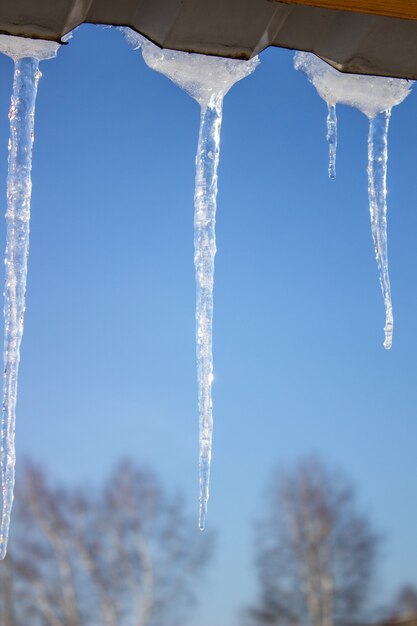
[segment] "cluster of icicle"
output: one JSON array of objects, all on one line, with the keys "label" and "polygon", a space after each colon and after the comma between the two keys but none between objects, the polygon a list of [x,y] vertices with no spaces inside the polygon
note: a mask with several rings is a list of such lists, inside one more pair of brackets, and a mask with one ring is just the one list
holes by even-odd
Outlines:
[{"label": "cluster of icicle", "polygon": [[199,509],[199,527],[204,529],[208,500],[213,427],[212,394],[213,371],[212,340],[214,262],[216,251],[215,227],[217,198],[217,174],[219,159],[223,98],[234,84],[254,71],[259,62],[257,57],[249,61],[243,61],[168,50],[162,50],[134,31],[125,28],[125,36],[134,49],[141,48],[143,57],[148,66],[163,74],[197,101],[201,109],[200,126],[196,162],[194,232],[196,285],[197,289],[196,304],[196,336],[200,453],[199,460],[200,482]]},{"label": "cluster of icicle", "polygon": [[[196,163],[195,214],[195,259],[197,290],[197,356],[200,438],[200,497],[199,526],[204,529],[208,498],[212,437],[212,383],[213,379],[212,346],[213,290],[214,277],[216,197],[223,98],[235,82],[250,74],[258,63],[257,59],[247,62],[162,50],[129,29],[123,29],[130,44],[135,48],[142,48],[143,56],[148,66],[163,73],[197,100],[201,108],[201,120]],[[0,560],[6,555],[15,478],[15,429],[18,369],[24,317],[29,235],[32,153],[34,134],[34,118],[37,87],[40,76],[39,61],[54,57],[59,47],[57,43],[0,35],[0,51],[10,56],[15,62],[15,70],[10,119],[9,164],[7,200],[7,229],[5,306],[4,373],[1,436],[2,511],[0,533]]]},{"label": "cluster of icicle", "polygon": [[338,71],[311,53],[297,52],[294,58],[294,67],[304,72],[328,106],[327,125],[327,137],[329,144],[329,176],[333,179],[336,175],[337,124],[336,107],[338,103],[348,105],[356,108],[367,116],[369,120],[368,151],[368,192],[372,234],[385,309],[384,347],[389,350],[392,346],[393,322],[390,282],[388,270],[387,233],[387,191],[386,184],[388,149],[388,128],[392,107],[401,103],[411,91],[412,81],[392,78],[346,74]]},{"label": "cluster of icicle", "polygon": [[13,90],[9,114],[10,126],[9,153],[9,162],[7,184],[7,209],[6,213],[7,235],[5,259],[4,346],[4,361],[3,394],[1,425],[1,453],[2,511],[0,529],[0,559],[4,558],[6,554],[15,479],[15,427],[18,371],[20,356],[20,346],[23,332],[30,222],[32,150],[34,135],[34,115],[38,82],[40,77],[39,61],[55,57],[60,44],[54,42],[26,39],[4,35],[0,35],[0,51],[12,58],[15,64]]},{"label": "cluster of icicle", "polygon": [[[160,49],[132,30],[124,28],[124,35],[135,50],[141,48],[144,60],[153,69],[164,74],[197,101],[201,109],[200,127],[196,160],[194,235],[197,294],[196,315],[197,368],[200,435],[200,469],[199,526],[204,528],[208,500],[212,441],[212,386],[213,378],[212,335],[216,205],[217,201],[217,173],[219,158],[223,98],[235,83],[253,72],[259,62],[257,57],[248,62]],[[0,532],[0,560],[6,555],[15,477],[15,418],[19,356],[24,321],[31,192],[31,174],[35,103],[39,77],[39,61],[54,57],[59,47],[57,43],[0,35],[0,50],[15,61],[13,92],[10,113],[9,169],[7,184],[7,230],[4,314],[5,318],[3,401],[2,408],[0,450],[2,490],[2,510]],[[368,144],[368,185],[372,232],[386,312],[385,347],[391,348],[393,323],[387,255],[386,204],[387,134],[391,107],[398,104],[408,95],[411,85],[409,81],[375,77],[355,76],[340,73],[313,55],[306,53],[296,53],[295,67],[304,72],[328,105],[329,175],[335,177],[337,134],[336,103],[342,103],[356,107],[368,117],[370,124]]]}]

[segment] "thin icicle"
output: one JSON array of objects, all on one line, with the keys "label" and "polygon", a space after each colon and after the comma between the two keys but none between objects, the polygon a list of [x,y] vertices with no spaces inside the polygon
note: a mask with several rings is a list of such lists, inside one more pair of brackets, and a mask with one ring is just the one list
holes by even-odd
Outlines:
[{"label": "thin icicle", "polygon": [[328,142],[329,150],[329,157],[328,174],[331,179],[336,179],[336,167],[337,145],[337,122],[336,105],[334,104],[328,103],[327,126],[327,133],[326,137]]},{"label": "thin icicle", "polygon": [[5,292],[4,315],[5,319],[4,340],[4,365],[1,434],[2,511],[0,530],[0,560],[6,556],[15,478],[15,428],[18,372],[20,357],[20,347],[23,331],[29,238],[30,205],[32,185],[31,179],[32,153],[34,134],[34,114],[38,82],[41,75],[39,68],[39,58],[49,58],[55,55],[59,45],[53,42],[33,42],[33,53],[37,54],[38,58],[27,57],[31,40],[23,40],[14,37],[0,36],[0,49],[14,58],[15,64],[13,92],[9,114],[10,126],[9,155],[9,166],[7,184],[7,235],[5,261]]},{"label": "thin icicle", "polygon": [[196,318],[196,338],[200,436],[200,462],[199,528],[204,528],[209,492],[209,486],[213,428],[212,397],[213,368],[212,347],[213,292],[214,280],[214,260],[216,252],[216,239],[215,232],[217,185],[217,172],[219,160],[223,96],[213,96],[206,107],[201,107],[201,118],[196,163],[195,206],[194,223],[195,266],[197,289]]},{"label": "thin icicle", "polygon": [[[373,76],[353,75],[340,72],[311,53],[297,52],[294,57],[295,68],[304,72],[319,94],[328,103],[328,135],[334,143],[334,158],[336,149],[336,126],[334,126],[334,137],[332,126],[336,119],[336,104],[340,103],[355,107],[367,116],[370,121],[368,144],[368,189],[372,234],[375,250],[386,315],[384,348],[388,349],[392,347],[393,319],[389,277],[388,272],[386,179],[388,150],[387,135],[390,115],[392,107],[398,105],[409,95],[413,82],[406,80]],[[332,153],[329,168],[330,176],[332,169]]]},{"label": "thin icicle", "polygon": [[195,264],[197,292],[196,313],[196,338],[199,415],[199,438],[200,444],[199,467],[200,476],[199,505],[199,528],[204,529],[209,493],[209,488],[213,424],[212,401],[213,368],[212,349],[213,291],[214,283],[214,261],[216,250],[215,229],[217,198],[217,172],[219,157],[223,99],[233,84],[253,72],[259,62],[256,57],[249,62],[160,49],[130,29],[123,29],[126,39],[134,49],[142,48],[143,58],[150,67],[164,74],[196,100],[200,104],[201,110],[199,137],[196,161],[195,208],[194,221]]},{"label": "thin icicle", "polygon": [[392,345],[393,323],[390,283],[388,268],[387,233],[387,203],[386,199],[387,193],[386,183],[388,151],[388,131],[391,109],[369,118],[368,153],[368,184],[369,204],[372,234],[374,245],[381,287],[384,301],[386,318],[384,330],[385,334],[384,347],[389,350]]}]

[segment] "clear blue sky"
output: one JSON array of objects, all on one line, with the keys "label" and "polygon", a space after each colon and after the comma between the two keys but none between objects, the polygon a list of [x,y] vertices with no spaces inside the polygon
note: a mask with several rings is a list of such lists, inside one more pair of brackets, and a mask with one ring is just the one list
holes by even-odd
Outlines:
[{"label": "clear blue sky", "polygon": [[[384,314],[369,225],[366,171],[367,119],[355,110],[339,107],[339,146],[336,181],[327,179],[326,108],[304,76],[292,69],[292,52],[274,49],[263,53],[258,70],[231,90],[225,101],[219,180],[214,338],[215,372],[214,394],[215,428],[211,494],[207,524],[218,531],[218,552],[206,580],[207,589],[189,624],[234,626],[238,610],[256,596],[256,580],[252,566],[251,524],[266,504],[264,486],[273,467],[314,451],[340,467],[357,483],[361,504],[385,538],[375,596],[384,602],[403,581],[417,582],[417,175],[417,110],[415,93],[393,111],[389,147],[389,254],[395,319],[394,348],[388,353],[382,349]],[[198,451],[194,331],[193,208],[194,164],[199,118],[198,104],[162,76],[149,70],[116,30],[83,26],[55,60],[43,62],[37,108],[33,176],[32,226],[25,335],[23,340],[18,412],[17,443],[19,459],[28,453],[48,467],[51,474],[69,482],[99,484],[122,455],[152,466],[171,488],[183,489],[197,525]],[[4,206],[12,61],[0,57],[0,193]]]}]

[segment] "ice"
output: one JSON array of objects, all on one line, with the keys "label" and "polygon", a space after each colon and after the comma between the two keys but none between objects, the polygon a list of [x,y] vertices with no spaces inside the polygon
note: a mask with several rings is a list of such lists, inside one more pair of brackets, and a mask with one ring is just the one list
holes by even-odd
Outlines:
[{"label": "ice", "polygon": [[220,58],[161,49],[130,29],[123,29],[128,42],[136,49],[141,47],[144,60],[151,68],[164,74],[196,100],[201,106],[200,126],[196,162],[194,233],[195,253],[194,257],[197,289],[196,319],[197,369],[199,409],[200,443],[200,463],[199,527],[204,529],[209,493],[210,465],[211,461],[213,417],[212,410],[212,390],[213,374],[212,341],[214,262],[216,251],[215,224],[217,199],[217,175],[219,156],[223,98],[234,84],[254,71],[259,62],[257,58],[247,61]]},{"label": "ice", "polygon": [[329,160],[328,173],[330,178],[333,179],[336,177],[336,165],[337,143],[337,123],[336,104],[328,104],[327,127],[327,133],[326,137],[328,142],[329,148]]},{"label": "ice", "polygon": [[18,371],[20,356],[20,347],[23,331],[27,269],[29,245],[32,151],[34,136],[34,115],[38,82],[41,75],[39,68],[39,61],[55,57],[59,46],[56,42],[26,39],[4,35],[0,35],[0,51],[13,58],[15,64],[13,90],[9,114],[10,126],[9,153],[9,165],[7,183],[7,209],[6,213],[7,231],[5,262],[5,292],[4,315],[5,319],[4,342],[4,363],[3,394],[0,443],[2,490],[2,514],[0,528],[0,560],[6,556],[15,478],[15,429]]},{"label": "ice", "polygon": [[388,148],[388,130],[391,110],[389,109],[370,118],[368,141],[368,189],[371,227],[383,298],[385,307],[386,317],[384,332],[385,334],[384,347],[388,349],[392,348],[393,319],[390,283],[388,271],[387,242],[387,203],[386,199],[387,193],[386,183]]},{"label": "ice", "polygon": [[235,83],[253,72],[259,61],[257,57],[249,61],[245,61],[181,52],[168,49],[161,49],[139,34],[128,28],[123,28],[127,40],[134,49],[141,48],[143,57],[148,66],[166,76],[178,86],[184,90],[198,102],[202,108],[210,106],[210,100],[222,99]]},{"label": "ice", "polygon": [[401,103],[410,92],[412,81],[374,76],[355,75],[340,72],[313,54],[304,52],[296,52],[294,58],[294,65],[296,69],[304,72],[319,94],[328,104],[334,105],[338,103],[347,105],[357,108],[370,118]]},{"label": "ice", "polygon": [[60,46],[57,42],[38,39],[33,39],[1,34],[0,37],[0,51],[10,57],[15,61],[27,57],[31,57],[39,61],[46,60],[55,57]]},{"label": "ice", "polygon": [[393,323],[390,283],[388,269],[387,232],[387,191],[386,184],[388,149],[387,141],[389,121],[392,107],[401,103],[410,92],[413,82],[408,80],[372,76],[356,75],[341,73],[311,53],[296,52],[294,59],[295,68],[304,72],[319,94],[328,104],[327,129],[330,154],[329,175],[335,174],[336,142],[336,103],[344,104],[357,108],[369,118],[368,153],[368,192],[372,234],[385,309],[384,347],[389,350],[392,345]]}]

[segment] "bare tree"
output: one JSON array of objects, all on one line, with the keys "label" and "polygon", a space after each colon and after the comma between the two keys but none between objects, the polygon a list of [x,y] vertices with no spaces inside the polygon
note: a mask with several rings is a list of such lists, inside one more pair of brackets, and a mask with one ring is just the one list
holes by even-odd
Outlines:
[{"label": "bare tree", "polygon": [[348,480],[341,474],[332,471],[315,457],[300,461],[293,471],[275,473],[268,493],[269,503],[267,515],[256,527],[256,559],[260,588],[260,598],[255,606],[247,610],[246,615],[250,624],[330,626],[352,623],[357,618],[367,596],[373,572],[378,540],[368,519],[357,511],[355,492]]},{"label": "bare tree", "polygon": [[180,498],[168,499],[152,473],[136,469],[129,463],[123,463],[116,470],[101,491],[88,491],[51,487],[40,469],[27,464],[18,488],[9,556],[1,566],[0,623],[4,626],[125,626],[174,626],[184,622],[184,610],[193,599],[196,575],[205,568],[211,549],[211,536],[198,531],[194,519],[190,522],[183,513],[183,503]]}]

